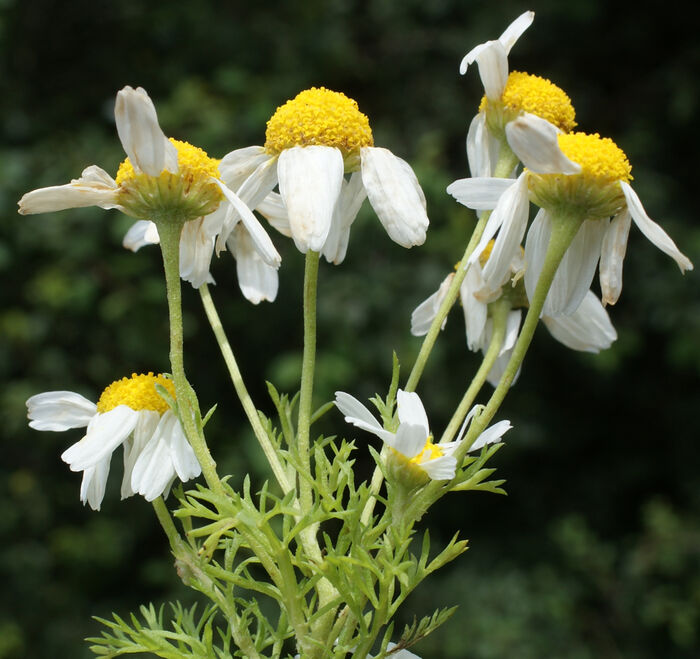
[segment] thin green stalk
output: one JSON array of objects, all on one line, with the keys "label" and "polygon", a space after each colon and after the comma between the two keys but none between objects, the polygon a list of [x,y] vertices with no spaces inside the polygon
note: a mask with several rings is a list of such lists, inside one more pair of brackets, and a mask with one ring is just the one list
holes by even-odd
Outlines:
[{"label": "thin green stalk", "polygon": [[170,545],[174,548],[182,540],[175,526],[171,516],[166,506],[162,497],[157,497],[152,503],[156,515],[169,541]]},{"label": "thin green stalk", "polygon": [[224,489],[216,470],[216,465],[210,453],[205,440],[196,426],[190,396],[190,387],[185,374],[183,352],[183,326],[181,302],[181,284],[179,272],[179,246],[182,227],[180,223],[160,220],[157,224],[164,266],[170,325],[170,358],[174,387],[182,424],[187,438],[198,460],[207,483],[211,489],[219,494],[224,494]]},{"label": "thin green stalk", "polygon": [[230,375],[232,382],[255,435],[265,455],[280,486],[286,495],[294,487],[290,482],[275,450],[261,422],[256,408],[245,385],[229,342],[207,285],[203,284],[199,289],[200,294],[206,314],[219,346]]},{"label": "thin green stalk", "polygon": [[499,356],[504,341],[508,316],[511,309],[511,305],[509,300],[502,298],[489,306],[493,325],[493,331],[490,343],[479,368],[452,417],[441,438],[439,443],[443,444],[453,440],[472,406],[488,375]]}]

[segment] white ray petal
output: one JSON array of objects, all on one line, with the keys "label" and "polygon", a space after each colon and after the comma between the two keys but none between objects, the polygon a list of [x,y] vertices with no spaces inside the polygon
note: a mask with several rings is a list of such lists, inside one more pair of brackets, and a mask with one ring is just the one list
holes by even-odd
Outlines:
[{"label": "white ray petal", "polygon": [[515,19],[506,29],[499,38],[500,41],[507,53],[509,53],[513,46],[532,23],[534,19],[534,11],[526,11]]},{"label": "white ray petal", "polygon": [[[434,319],[454,277],[454,273],[450,273],[443,281],[437,291],[431,295],[414,309],[411,316],[411,334],[415,336],[423,336],[428,332],[433,320]],[[447,319],[446,317],[440,328],[444,329]]]},{"label": "white ray petal", "polygon": [[84,397],[76,393],[67,391],[53,391],[35,395],[29,398],[26,403],[28,410],[29,426],[37,430],[59,432],[74,428],[87,426],[95,415],[97,411],[96,405]]},{"label": "white ray petal", "polygon": [[597,353],[601,350],[609,348],[617,338],[617,334],[603,306],[594,293],[589,290],[578,308],[572,315],[562,315],[553,317],[543,316],[542,320],[554,338],[567,347],[574,350]]},{"label": "white ray petal", "polygon": [[69,465],[72,471],[80,471],[95,465],[109,455],[131,434],[138,420],[138,412],[124,405],[120,405],[107,412],[96,414],[89,423],[85,436],[78,442],[70,447],[61,455],[61,459]]},{"label": "white ray petal", "polygon": [[424,431],[424,441],[430,433],[428,419],[423,405],[417,393],[413,392],[409,392],[399,389],[397,392],[397,402],[398,416],[400,424],[407,424],[421,427]]},{"label": "white ray petal", "polygon": [[676,261],[681,271],[693,270],[693,264],[685,255],[680,252],[674,242],[663,229],[648,216],[638,196],[628,183],[621,181],[620,184],[633,220],[637,226],[642,232],[656,247]]},{"label": "white ray petal", "polygon": [[138,220],[131,226],[125,235],[122,244],[126,249],[136,252],[143,246],[157,244],[159,243],[159,235],[155,223],[147,220]]},{"label": "white ray petal", "polygon": [[92,510],[99,511],[104,497],[108,475],[110,468],[111,454],[95,465],[84,470],[81,484],[80,495],[80,499],[83,504],[88,503]]},{"label": "white ray petal", "polygon": [[330,230],[322,251],[323,255],[329,263],[341,264],[345,257],[349,240],[350,228],[356,217],[362,204],[366,197],[366,193],[360,172],[354,172],[348,181],[343,180],[341,192],[335,207]]},{"label": "white ray petal", "polygon": [[131,496],[135,493],[131,486],[132,476],[134,466],[138,458],[145,447],[150,440],[160,420],[160,414],[153,410],[140,410],[138,413],[138,419],[131,437],[126,440],[123,445],[124,451],[124,469],[121,487],[121,498],[123,499]]},{"label": "white ray petal", "polygon": [[260,146],[251,146],[232,151],[224,156],[219,164],[219,172],[221,180],[231,189],[237,190],[243,183],[260,165],[266,161],[275,158],[265,152],[264,148]]},{"label": "white ray petal", "polygon": [[384,148],[372,147],[362,147],[361,152],[361,167],[362,179],[368,198],[380,221],[393,241],[406,248],[423,244],[429,223],[423,191],[410,165]]},{"label": "white ray petal", "polygon": [[320,252],[328,236],[336,203],[340,194],[344,170],[343,158],[339,149],[323,146],[298,147],[283,150],[279,157],[277,167],[280,193],[286,206],[293,239],[297,248],[304,254],[309,250]]},{"label": "white ray petal", "polygon": [[440,481],[441,480],[450,480],[455,477],[457,463],[456,458],[451,455],[444,455],[437,458],[430,459],[425,462],[419,462],[420,466],[432,480]]},{"label": "white ray petal", "polygon": [[501,441],[502,436],[513,427],[507,419],[499,422],[488,428],[480,434],[469,449],[469,452],[478,450],[487,445]]},{"label": "white ray petal", "polygon": [[244,296],[253,304],[257,304],[264,300],[272,302],[276,299],[279,283],[277,268],[267,265],[255,249],[252,239],[244,226],[239,224],[229,238],[227,245],[236,261],[237,274],[239,286]]},{"label": "white ray petal", "polygon": [[498,202],[507,189],[513,185],[513,180],[509,178],[477,177],[456,180],[447,187],[446,191],[460,203],[473,210],[492,210],[497,206]]},{"label": "white ray petal", "polygon": [[505,130],[509,145],[513,151],[523,163],[526,168],[533,172],[541,174],[559,173],[569,175],[581,173],[581,166],[569,159],[560,149],[557,136],[560,132],[555,126],[546,120],[533,114],[526,113],[507,123]]},{"label": "white ray petal", "polygon": [[117,131],[124,150],[135,169],[154,177],[160,175],[164,169],[172,173],[178,172],[178,159],[176,147],[168,140],[159,125],[156,111],[152,101],[144,89],[127,86],[118,92],[115,105],[115,116]]},{"label": "white ray petal", "polygon": [[335,404],[344,416],[346,421],[377,436],[390,445],[394,444],[394,434],[384,429],[382,426],[367,408],[358,400],[345,392],[335,391]]},{"label": "white ray petal", "polygon": [[460,73],[465,74],[469,65],[476,61],[479,69],[479,73],[487,98],[494,101],[500,99],[506,84],[508,76],[508,65],[507,50],[499,40],[492,40],[475,47],[464,57],[460,64]]},{"label": "white ray petal", "polygon": [[98,183],[82,182],[78,179],[68,184],[42,188],[28,192],[18,202],[19,207],[18,211],[21,215],[60,211],[68,209],[95,206],[106,209],[120,208],[118,201],[118,191]]},{"label": "white ray petal", "polygon": [[428,437],[423,426],[402,422],[398,428],[392,448],[407,458],[411,459],[420,454],[424,448]]},{"label": "white ray petal", "polygon": [[623,265],[631,222],[631,215],[626,207],[613,218],[604,236],[601,248],[599,271],[603,305],[616,303],[620,295],[622,287],[622,277]]},{"label": "white ray petal", "polygon": [[175,472],[181,481],[184,482],[196,477],[201,473],[201,467],[185,435],[179,420],[172,410],[167,410],[163,415],[159,425],[161,426],[163,435],[166,439],[169,450],[170,458]]},{"label": "white ray petal", "polygon": [[271,226],[283,235],[287,237],[292,237],[291,229],[287,211],[281,196],[278,193],[272,192],[257,206],[256,210],[267,219]]}]

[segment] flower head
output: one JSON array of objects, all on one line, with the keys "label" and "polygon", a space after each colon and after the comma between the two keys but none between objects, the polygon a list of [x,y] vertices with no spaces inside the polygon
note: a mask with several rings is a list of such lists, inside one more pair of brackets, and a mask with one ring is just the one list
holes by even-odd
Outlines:
[{"label": "flower head", "polygon": [[[399,423],[395,432],[385,429],[365,406],[352,396],[344,392],[336,392],[335,406],[345,415],[345,421],[378,436],[391,449],[393,458],[403,467],[414,473],[416,472],[433,480],[451,480],[456,474],[457,463],[454,453],[460,443],[461,438],[454,442],[435,444],[430,430],[426,413],[419,396],[413,392],[406,392],[399,389],[397,393],[397,410]],[[471,448],[473,450],[499,440],[510,427],[509,422],[500,422],[482,433]]]},{"label": "flower head", "polygon": [[180,422],[156,387],[162,387],[173,399],[175,395],[173,383],[162,375],[147,373],[123,378],[112,383],[104,390],[96,404],[76,393],[64,391],[47,392],[33,396],[27,400],[29,426],[37,430],[63,431],[73,428],[88,427],[84,437],[65,451],[61,457],[73,471],[83,471],[80,499],[94,510],[99,510],[104,496],[112,454],[122,444],[124,448],[124,473],[121,490],[122,499],[137,493],[150,500],[167,493],[176,475],[184,482],[199,475],[201,468],[184,434]]},{"label": "flower head", "polygon": [[[265,146],[240,149],[223,158],[221,165],[222,178],[252,208],[259,208],[281,232],[292,237],[298,249],[304,253],[309,250],[321,252],[329,262],[340,263],[345,257],[351,226],[366,196],[392,240],[407,248],[424,243],[428,222],[424,195],[410,166],[386,149],[375,146],[368,118],[360,111],[356,102],[343,94],[322,87],[305,90],[278,108],[268,122]],[[217,245],[221,246],[229,234],[226,229],[220,234]],[[279,185],[279,198],[272,190]]]},{"label": "flower head", "polygon": [[185,142],[166,137],[159,125],[155,107],[144,89],[127,87],[118,92],[115,107],[115,119],[118,134],[127,157],[120,165],[115,179],[102,169],[93,165],[85,169],[79,179],[74,179],[68,184],[38,189],[25,194],[19,202],[19,214],[33,214],[95,205],[106,209],[115,208],[139,220],[127,233],[124,246],[136,250],[145,244],[158,243],[158,230],[154,223],[175,223],[182,227],[180,275],[197,287],[209,279],[209,267],[216,237],[227,219],[228,234],[241,221],[260,259],[270,268],[276,270],[280,263],[280,257],[266,232],[250,210],[233,191],[222,184],[219,168],[219,161],[210,157],[201,149]]}]

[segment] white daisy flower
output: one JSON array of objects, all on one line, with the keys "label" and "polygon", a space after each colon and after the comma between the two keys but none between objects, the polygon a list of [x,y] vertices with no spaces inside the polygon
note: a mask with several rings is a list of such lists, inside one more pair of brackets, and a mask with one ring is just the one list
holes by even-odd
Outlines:
[{"label": "white daisy flower", "polygon": [[[454,442],[439,444],[433,443],[425,410],[419,396],[413,392],[406,392],[400,389],[397,393],[397,408],[399,423],[396,433],[386,430],[366,407],[355,398],[344,392],[336,392],[335,404],[345,417],[345,421],[377,436],[401,459],[409,466],[420,470],[433,480],[449,480],[455,477],[457,464],[454,454],[461,441],[461,436]],[[487,430],[479,436],[470,450],[482,447],[486,444],[498,441],[511,426],[508,421],[502,421]]]},{"label": "white daisy flower", "polygon": [[86,168],[79,179],[75,179],[68,184],[38,189],[24,195],[19,203],[19,214],[33,214],[95,205],[107,209],[115,208],[140,220],[128,232],[124,241],[126,247],[135,250],[146,244],[158,242],[157,228],[149,221],[156,218],[182,224],[180,269],[182,277],[197,287],[209,280],[209,268],[215,238],[229,214],[227,228],[229,235],[237,223],[241,222],[258,256],[269,268],[278,269],[281,258],[259,221],[235,193],[222,184],[218,161],[209,157],[204,151],[185,142],[167,138],[160,128],[154,104],[144,89],[127,87],[118,92],[115,107],[115,118],[118,135],[128,158],[121,163],[115,179],[95,165]]},{"label": "white daisy flower", "polygon": [[[375,146],[367,117],[359,111],[357,103],[343,94],[322,88],[312,88],[302,92],[279,108],[268,122],[265,145],[248,147],[234,151],[223,158],[220,165],[222,179],[250,208],[259,208],[265,214],[265,205],[274,218],[272,224],[294,240],[296,246],[303,254],[310,250],[322,253],[328,261],[337,264],[344,260],[351,226],[366,196],[392,240],[407,248],[424,243],[428,224],[425,197],[413,171],[409,165],[386,149]],[[216,242],[220,249],[230,234],[230,225],[226,223]],[[268,195],[279,185],[279,197]]]},{"label": "white daisy flower", "polygon": [[176,475],[183,482],[200,475],[201,468],[177,418],[156,389],[156,384],[165,388],[174,399],[175,393],[172,381],[163,376],[150,374],[133,375],[114,382],[105,389],[96,405],[77,393],[62,391],[47,392],[33,396],[27,400],[29,424],[33,429],[59,432],[74,428],[88,427],[85,436],[61,455],[72,471],[83,471],[80,499],[94,510],[100,510],[105,491],[112,454],[122,444],[124,448],[124,473],[121,489],[122,499],[138,493],[149,502],[168,492]]},{"label": "white daisy flower", "polygon": [[[460,73],[465,74],[470,64],[477,63],[485,94],[479,107],[479,111],[470,124],[467,137],[467,153],[471,175],[475,177],[494,176],[502,145],[505,141],[504,127],[511,121],[524,114],[533,114],[546,119],[566,133],[576,125],[574,108],[565,92],[545,78],[518,71],[509,72],[508,55],[512,47],[534,20],[534,12],[528,11],[519,16],[497,40],[493,40],[477,45],[464,57],[460,65]],[[514,172],[506,171],[499,174],[508,177]],[[513,168],[516,163],[510,163],[509,170]]]},{"label": "white daisy flower", "polygon": [[603,304],[614,304],[619,297],[622,286],[622,267],[631,220],[654,245],[675,260],[681,271],[692,270],[693,265],[661,227],[650,219],[630,184],[631,168],[623,151],[608,138],[581,133],[561,134],[550,123],[536,117],[523,116],[509,123],[506,130],[510,146],[527,168],[515,182],[492,178],[473,178],[455,182],[448,190],[461,203],[475,209],[494,208],[481,240],[470,260],[474,262],[498,230],[493,252],[498,251],[502,264],[519,249],[518,240],[527,227],[529,198],[541,207],[528,233],[525,249],[527,268],[525,279],[528,296],[532,296],[541,270],[556,214],[566,212],[581,218],[581,225],[558,269],[543,308],[543,314],[550,316],[573,314],[586,296],[599,261]]}]

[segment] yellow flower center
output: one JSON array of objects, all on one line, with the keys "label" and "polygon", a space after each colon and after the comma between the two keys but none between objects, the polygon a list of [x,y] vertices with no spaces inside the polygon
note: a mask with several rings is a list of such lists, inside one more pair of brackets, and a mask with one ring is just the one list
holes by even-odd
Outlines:
[{"label": "yellow flower center", "polygon": [[[422,451],[412,458],[408,460],[408,464],[419,466],[419,462],[423,462],[435,459],[443,456],[443,453],[440,447],[432,442],[432,436],[429,436]],[[429,454],[426,456],[426,452]]]},{"label": "yellow flower center", "polygon": [[554,212],[570,212],[573,208],[586,219],[600,219],[609,217],[623,208],[626,202],[619,182],[632,180],[631,167],[624,152],[609,138],[602,138],[597,134],[576,133],[557,135],[559,146],[565,155],[581,166],[582,170],[579,174],[570,175],[556,174],[536,174],[529,172],[528,183],[532,200],[540,206]]},{"label": "yellow flower center", "polygon": [[579,176],[604,184],[620,181],[628,182],[632,180],[631,171],[631,166],[624,152],[610,138],[602,138],[597,134],[588,134],[580,132],[569,134],[562,134],[558,136],[559,147],[569,159],[581,165],[582,170]]},{"label": "yellow flower center", "polygon": [[296,146],[305,146],[318,145],[338,148],[342,153],[344,158],[358,153],[361,147],[373,145],[372,133],[367,116],[360,112],[357,103],[342,93],[315,87],[301,92],[293,99],[279,107],[267,123],[265,150],[270,154],[275,155],[286,149]]},{"label": "yellow flower center", "polygon": [[164,170],[156,178],[135,170],[128,156],[120,165],[115,179],[120,189],[119,202],[129,214],[144,219],[152,219],[156,216],[172,214],[183,220],[194,219],[213,212],[224,198],[220,188],[211,178],[219,178],[219,160],[209,157],[205,151],[186,142],[169,138],[171,143],[175,146],[178,154],[178,171],[174,173]]},{"label": "yellow flower center", "polygon": [[493,239],[488,242],[486,246],[479,256],[479,262],[481,267],[484,268],[490,256],[492,251],[495,244],[495,240]]},{"label": "yellow flower center", "polygon": [[102,413],[107,412],[120,405],[125,405],[136,411],[145,410],[152,410],[157,412],[161,415],[169,409],[167,402],[162,398],[156,389],[156,383],[162,386],[175,398],[175,391],[173,382],[161,374],[155,375],[149,372],[148,374],[132,374],[130,378],[125,377],[110,384],[103,392],[97,404],[97,412]]},{"label": "yellow flower center", "polygon": [[534,114],[549,121],[563,131],[568,132],[576,126],[575,117],[575,111],[568,95],[560,88],[547,79],[527,73],[514,71],[509,74],[503,94],[496,108],[484,95],[481,102],[479,110],[491,114],[503,115],[497,117],[496,123],[503,125],[523,112]]}]

